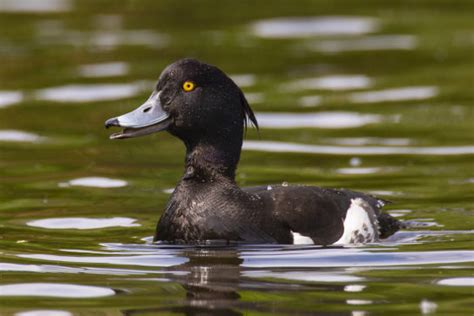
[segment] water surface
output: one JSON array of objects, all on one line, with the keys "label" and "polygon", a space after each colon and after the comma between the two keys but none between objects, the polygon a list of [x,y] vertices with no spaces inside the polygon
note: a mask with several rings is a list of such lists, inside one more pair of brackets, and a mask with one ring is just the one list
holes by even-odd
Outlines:
[{"label": "water surface", "polygon": [[[201,1],[194,3],[178,1],[0,0],[0,269],[0,314],[21,316],[118,315],[397,315],[404,314],[471,315],[474,311],[473,296],[474,125],[472,1],[406,1],[396,2],[324,1],[272,1],[271,8],[266,1]],[[195,57],[220,66],[242,87],[260,122],[260,132],[248,129],[237,180],[241,186],[293,183],[349,188],[375,194],[394,203],[385,208],[410,226],[380,243],[350,247],[271,245],[232,245],[178,246],[150,243],[155,225],[182,171],[184,147],[167,133],[123,141],[110,141],[102,123],[108,118],[131,110],[146,100],[162,68],[184,55]]]}]

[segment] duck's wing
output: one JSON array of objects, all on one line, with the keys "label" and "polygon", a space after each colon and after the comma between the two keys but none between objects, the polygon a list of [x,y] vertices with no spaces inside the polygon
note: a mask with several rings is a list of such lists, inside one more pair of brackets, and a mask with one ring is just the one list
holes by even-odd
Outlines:
[{"label": "duck's wing", "polygon": [[380,210],[386,202],[369,195],[353,191],[341,189],[329,189],[312,186],[295,186],[273,185],[272,186],[252,187],[243,189],[249,193],[254,194],[267,201],[267,207],[272,209],[272,215],[291,230],[294,242],[305,243],[311,243],[325,245],[336,243],[342,244],[353,243],[364,243],[377,241],[379,237],[383,237],[378,219],[381,215]]}]

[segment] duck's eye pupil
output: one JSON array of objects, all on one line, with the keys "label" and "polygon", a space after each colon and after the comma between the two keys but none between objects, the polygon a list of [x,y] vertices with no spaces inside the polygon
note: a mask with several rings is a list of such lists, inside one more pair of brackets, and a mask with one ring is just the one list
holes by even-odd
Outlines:
[{"label": "duck's eye pupil", "polygon": [[195,86],[193,82],[187,81],[183,83],[183,90],[187,92],[189,92],[193,90],[194,90]]}]

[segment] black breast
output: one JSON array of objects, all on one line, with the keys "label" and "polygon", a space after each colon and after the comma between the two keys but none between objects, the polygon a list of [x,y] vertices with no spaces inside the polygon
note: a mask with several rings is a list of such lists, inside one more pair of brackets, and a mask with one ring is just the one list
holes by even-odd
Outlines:
[{"label": "black breast", "polygon": [[193,179],[188,179],[180,182],[172,195],[164,213],[158,223],[154,240],[189,243],[210,240],[220,240],[263,243],[291,243],[290,231],[280,223],[277,218],[272,217],[271,210],[267,199],[255,194],[250,194],[237,187],[232,181],[218,181],[203,183]]}]

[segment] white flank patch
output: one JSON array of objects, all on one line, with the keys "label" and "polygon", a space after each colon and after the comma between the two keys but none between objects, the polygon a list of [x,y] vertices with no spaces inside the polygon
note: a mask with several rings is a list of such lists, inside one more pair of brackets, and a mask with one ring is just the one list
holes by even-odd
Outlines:
[{"label": "white flank patch", "polygon": [[347,211],[344,223],[344,232],[340,239],[333,244],[356,244],[372,242],[376,241],[378,238],[378,232],[374,225],[373,221],[370,217],[369,212],[373,212],[370,206],[365,201],[360,198],[351,199],[351,205]]},{"label": "white flank patch", "polygon": [[298,233],[291,231],[293,238],[293,244],[314,244],[313,240],[309,237],[304,236]]}]

